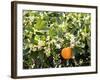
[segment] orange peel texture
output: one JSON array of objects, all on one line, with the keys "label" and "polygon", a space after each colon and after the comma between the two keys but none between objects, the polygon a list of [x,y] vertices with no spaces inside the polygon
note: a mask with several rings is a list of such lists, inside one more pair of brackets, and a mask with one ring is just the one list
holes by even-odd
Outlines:
[{"label": "orange peel texture", "polygon": [[61,54],[62,58],[67,60],[72,58],[72,48],[68,47],[67,48],[63,48],[61,52]]}]

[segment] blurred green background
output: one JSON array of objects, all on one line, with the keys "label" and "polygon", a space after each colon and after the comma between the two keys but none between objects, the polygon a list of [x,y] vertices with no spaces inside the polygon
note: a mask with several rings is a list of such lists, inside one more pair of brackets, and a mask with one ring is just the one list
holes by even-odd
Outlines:
[{"label": "blurred green background", "polygon": [[[91,26],[91,15],[90,13],[86,13],[68,12],[59,12],[41,11],[23,10],[23,69],[27,69],[44,68],[54,68],[67,67],[90,66],[91,64]],[[64,60],[61,56],[60,54],[62,49],[68,47],[71,46],[73,50],[73,58],[68,60]]]}]

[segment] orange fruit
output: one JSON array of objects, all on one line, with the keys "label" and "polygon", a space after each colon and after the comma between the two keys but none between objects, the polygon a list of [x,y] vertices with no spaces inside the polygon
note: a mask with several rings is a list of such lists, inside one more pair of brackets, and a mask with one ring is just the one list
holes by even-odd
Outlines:
[{"label": "orange fruit", "polygon": [[72,48],[68,47],[67,48],[63,48],[61,52],[61,54],[62,58],[67,60],[72,58]]}]

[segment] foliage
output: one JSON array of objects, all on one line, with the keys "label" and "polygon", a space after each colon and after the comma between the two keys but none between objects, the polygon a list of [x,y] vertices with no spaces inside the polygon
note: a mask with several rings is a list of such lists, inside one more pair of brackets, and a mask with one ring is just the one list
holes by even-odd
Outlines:
[{"label": "foliage", "polygon": [[[38,11],[24,10],[23,13],[23,68],[25,69],[42,68],[55,68],[64,67],[68,67],[73,66],[71,67],[78,66],[87,66],[91,65],[91,58],[90,51],[91,43],[90,45],[91,39],[91,33],[90,29],[91,25],[91,14],[89,13],[85,13],[67,12],[56,12],[42,11]],[[73,47],[73,58],[68,60],[64,60],[61,56],[60,54],[62,49],[69,46]]]}]

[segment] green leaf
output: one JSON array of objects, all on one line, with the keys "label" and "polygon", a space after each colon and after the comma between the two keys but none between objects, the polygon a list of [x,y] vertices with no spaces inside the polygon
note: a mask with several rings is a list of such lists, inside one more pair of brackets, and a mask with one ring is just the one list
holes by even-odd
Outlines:
[{"label": "green leaf", "polygon": [[48,28],[47,29],[47,25],[46,21],[44,21],[40,18],[39,18],[34,26],[35,29],[42,30],[47,30]]}]

